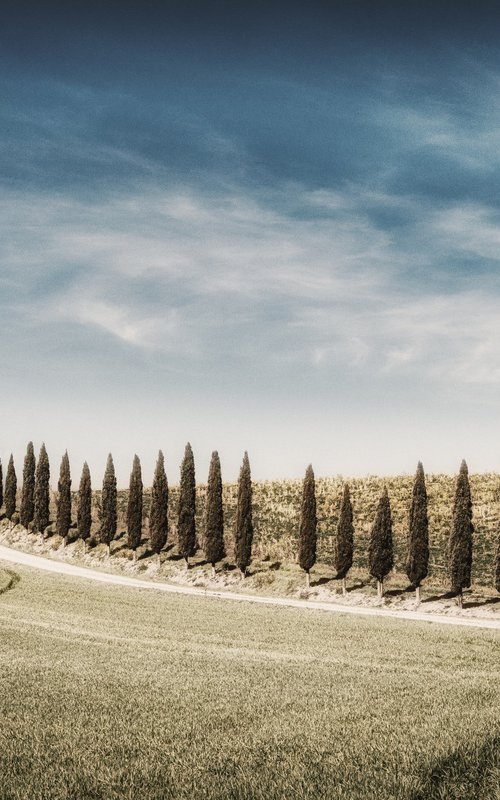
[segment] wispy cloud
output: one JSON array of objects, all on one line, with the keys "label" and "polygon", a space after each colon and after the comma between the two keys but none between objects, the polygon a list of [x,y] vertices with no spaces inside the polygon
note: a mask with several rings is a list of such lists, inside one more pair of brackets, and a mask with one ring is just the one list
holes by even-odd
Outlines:
[{"label": "wispy cloud", "polygon": [[[418,254],[411,250],[412,236],[406,246],[372,221],[369,210],[374,201],[373,194],[353,185],[344,191],[312,192],[296,184],[285,187],[282,197],[237,189],[214,195],[184,187],[167,192],[148,186],[98,205],[47,196],[11,194],[3,199],[3,279],[17,288],[24,313],[44,324],[58,319],[99,331],[134,347],[198,359],[222,359],[235,352],[270,364],[303,363],[326,369],[342,364],[352,370],[408,375],[416,372],[435,382],[500,383],[500,333],[497,310],[500,289],[493,276],[472,289],[469,277],[443,290],[424,279],[409,289],[407,275],[427,261],[427,273],[449,270],[459,249],[480,258],[497,258],[500,236],[493,210],[479,206],[457,206],[418,214],[418,201],[406,198],[409,217],[423,244]],[[378,206],[394,207],[395,197],[378,194]]]}]

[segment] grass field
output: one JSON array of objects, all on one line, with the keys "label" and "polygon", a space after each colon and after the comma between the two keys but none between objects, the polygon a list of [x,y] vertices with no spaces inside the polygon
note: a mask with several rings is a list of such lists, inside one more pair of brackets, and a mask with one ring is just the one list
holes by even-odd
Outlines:
[{"label": "grass field", "polygon": [[500,637],[496,632],[447,628],[434,625],[327,615],[312,611],[270,608],[99,585],[19,568],[20,580],[0,596],[0,669],[2,677],[0,699],[0,796],[2,800],[80,800],[187,798],[210,800],[293,798],[433,800],[500,797]]}]

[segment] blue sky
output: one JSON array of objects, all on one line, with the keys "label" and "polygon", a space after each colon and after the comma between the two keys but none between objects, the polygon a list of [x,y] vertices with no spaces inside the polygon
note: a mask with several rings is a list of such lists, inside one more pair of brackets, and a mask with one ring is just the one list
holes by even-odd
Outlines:
[{"label": "blue sky", "polygon": [[497,40],[500,16],[493,3],[392,5],[361,2],[324,9],[320,4],[254,4],[244,12],[233,4],[141,5],[22,5],[4,13],[0,37],[1,136],[0,293],[3,323],[3,461],[13,449],[20,468],[26,440],[46,441],[54,472],[67,446],[76,478],[86,457],[98,485],[109,449],[114,453],[120,483],[125,484],[134,452],[141,456],[148,483],[158,447],[164,448],[170,480],[176,481],[185,441],[192,441],[200,480],[205,480],[211,450],[219,449],[226,479],[235,479],[243,451],[248,448],[255,478],[299,476],[310,461],[319,475],[412,472],[419,458],[429,471],[455,471],[464,456],[473,471],[499,469],[500,331],[500,59]]}]

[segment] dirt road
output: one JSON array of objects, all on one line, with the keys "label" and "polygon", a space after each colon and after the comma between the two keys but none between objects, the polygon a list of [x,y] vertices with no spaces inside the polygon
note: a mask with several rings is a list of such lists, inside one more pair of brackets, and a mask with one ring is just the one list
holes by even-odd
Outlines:
[{"label": "dirt road", "polygon": [[18,564],[28,567],[109,584],[121,585],[136,588],[234,601],[317,610],[338,614],[356,614],[362,616],[385,617],[434,623],[500,630],[500,621],[481,618],[471,618],[414,611],[364,607],[344,606],[326,602],[245,594],[226,591],[207,590],[184,586],[138,579],[120,575],[107,573],[26,553],[0,545],[0,561]]}]

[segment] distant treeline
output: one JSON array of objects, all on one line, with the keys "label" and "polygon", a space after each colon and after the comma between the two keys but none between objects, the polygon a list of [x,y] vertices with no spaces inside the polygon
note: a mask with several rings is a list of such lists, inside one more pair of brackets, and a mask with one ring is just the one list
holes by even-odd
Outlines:
[{"label": "distant treeline", "polygon": [[162,454],[160,450],[151,489],[144,489],[139,458],[134,456],[128,491],[118,491],[112,456],[108,456],[102,488],[93,490],[88,466],[85,462],[77,491],[73,490],[68,454],[62,456],[56,493],[51,493],[49,460],[44,444],[36,461],[32,442],[27,446],[20,492],[11,454],[4,482],[0,463],[0,500],[10,521],[46,536],[57,533],[64,542],[80,539],[91,546],[100,542],[109,548],[124,528],[134,559],[145,535],[160,560],[167,544],[175,544],[176,554],[188,561],[200,547],[214,572],[218,563],[227,557],[240,568],[243,577],[253,557],[297,561],[308,576],[317,560],[333,566],[345,589],[345,580],[352,566],[366,568],[377,581],[379,595],[383,594],[384,581],[393,568],[406,572],[419,600],[421,582],[429,575],[447,579],[461,603],[462,591],[474,582],[500,588],[500,476],[491,474],[470,476],[464,460],[457,478],[440,475],[425,476],[420,462],[415,477],[344,479],[340,477],[315,480],[311,465],[302,481],[272,481],[251,483],[249,456],[245,453],[237,484],[223,484],[218,452],[212,454],[207,484],[196,484],[192,446],[186,445],[179,486],[169,487]]}]

